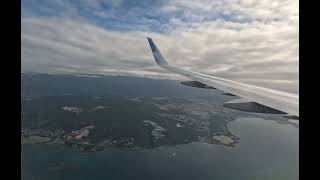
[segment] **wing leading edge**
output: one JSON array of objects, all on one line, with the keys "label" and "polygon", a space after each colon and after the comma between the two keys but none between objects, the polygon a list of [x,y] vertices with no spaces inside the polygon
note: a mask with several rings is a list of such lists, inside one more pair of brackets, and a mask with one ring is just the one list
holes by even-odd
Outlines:
[{"label": "wing leading edge", "polygon": [[240,97],[248,101],[257,103],[292,115],[299,117],[299,95],[287,92],[265,88],[257,86],[241,83],[237,82],[200,73],[187,70],[180,69],[169,65],[160,52],[151,38],[147,37],[148,41],[154,57],[157,64],[163,68],[180,75],[187,77],[191,79],[205,84]]}]

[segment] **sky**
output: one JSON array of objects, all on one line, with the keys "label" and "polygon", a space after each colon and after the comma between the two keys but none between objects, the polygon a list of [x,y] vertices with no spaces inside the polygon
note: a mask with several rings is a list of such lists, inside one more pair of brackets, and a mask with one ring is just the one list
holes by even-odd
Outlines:
[{"label": "sky", "polygon": [[162,0],[21,0],[21,66],[22,72],[60,74],[89,74],[124,75],[164,79],[184,79],[180,76],[172,74],[156,65],[149,47],[146,37],[151,37],[170,64],[181,68],[241,82],[295,93],[299,93],[299,0]]}]

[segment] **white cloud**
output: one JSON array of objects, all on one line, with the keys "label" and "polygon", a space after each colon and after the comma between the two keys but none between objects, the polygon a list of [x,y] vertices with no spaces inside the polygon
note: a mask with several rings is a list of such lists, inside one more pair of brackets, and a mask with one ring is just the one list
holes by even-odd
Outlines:
[{"label": "white cloud", "polygon": [[[84,73],[133,75],[157,78],[175,78],[180,77],[168,73],[155,65],[153,58],[146,40],[147,35],[154,39],[162,53],[171,64],[200,72],[250,83],[287,91],[298,92],[299,74],[299,24],[298,1],[201,1],[197,0],[189,1],[171,1],[160,9],[166,12],[170,13],[183,9],[183,17],[172,17],[167,25],[171,31],[165,34],[138,31],[117,32],[98,27],[80,18],[74,21],[62,18],[36,17],[22,17],[21,49],[22,53],[22,71],[28,71],[58,73]],[[244,21],[230,20],[219,17],[221,14],[241,16]],[[205,20],[209,15],[218,17],[210,20]],[[192,18],[189,22],[183,18]]]}]

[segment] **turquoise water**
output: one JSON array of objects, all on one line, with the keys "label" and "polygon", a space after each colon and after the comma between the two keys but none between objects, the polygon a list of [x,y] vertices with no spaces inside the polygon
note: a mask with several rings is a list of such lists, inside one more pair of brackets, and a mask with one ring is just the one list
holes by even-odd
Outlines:
[{"label": "turquoise water", "polygon": [[[293,180],[298,179],[299,159],[299,128],[286,124],[279,124],[274,121],[255,118],[240,118],[228,124],[231,131],[240,138],[240,142],[234,148],[230,148],[219,145],[208,144],[204,143],[194,143],[171,147],[162,147],[150,150],[143,149],[129,150],[110,149],[98,152],[80,152],[76,149],[56,144],[43,144],[25,145],[22,147],[21,156],[22,179],[48,179],[78,180],[91,179],[96,180],[104,179],[108,180],[137,179],[201,179],[205,180],[214,179],[243,179],[247,180],[254,179],[270,179]],[[52,170],[49,163],[64,163],[64,168]]]}]

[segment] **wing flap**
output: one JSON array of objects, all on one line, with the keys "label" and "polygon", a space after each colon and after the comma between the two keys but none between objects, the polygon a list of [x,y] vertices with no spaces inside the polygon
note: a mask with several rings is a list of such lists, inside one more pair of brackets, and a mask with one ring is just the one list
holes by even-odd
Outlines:
[{"label": "wing flap", "polygon": [[201,88],[208,89],[215,89],[215,88],[202,83],[197,81],[185,81],[180,83],[186,86]]},{"label": "wing flap", "polygon": [[286,113],[269,107],[259,104],[255,102],[249,101],[245,99],[241,98],[241,99],[232,100],[232,101],[227,102],[222,106],[227,107],[233,109],[247,112],[260,113],[277,114],[286,114]]}]

